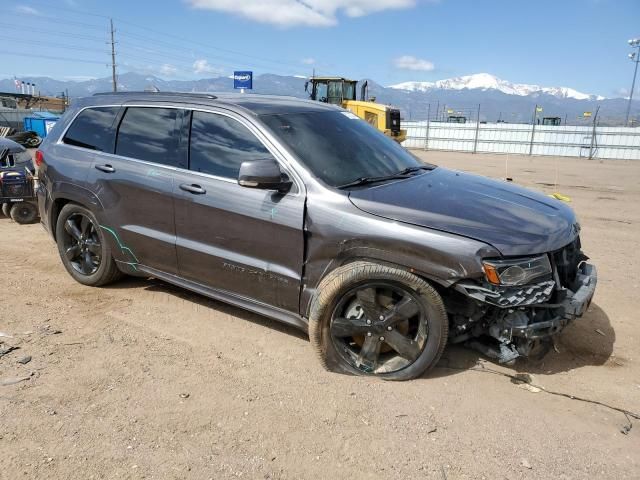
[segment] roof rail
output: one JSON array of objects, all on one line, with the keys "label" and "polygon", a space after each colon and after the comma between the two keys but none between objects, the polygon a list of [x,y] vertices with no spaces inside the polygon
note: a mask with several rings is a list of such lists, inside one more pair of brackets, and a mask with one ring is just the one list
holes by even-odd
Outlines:
[{"label": "roof rail", "polygon": [[166,92],[138,91],[128,91],[124,92],[104,92],[94,93],[93,96],[104,96],[115,95],[120,96],[148,94],[154,95],[165,96],[189,96],[203,98],[213,99],[217,99],[218,97],[212,94],[203,93],[185,92]]}]

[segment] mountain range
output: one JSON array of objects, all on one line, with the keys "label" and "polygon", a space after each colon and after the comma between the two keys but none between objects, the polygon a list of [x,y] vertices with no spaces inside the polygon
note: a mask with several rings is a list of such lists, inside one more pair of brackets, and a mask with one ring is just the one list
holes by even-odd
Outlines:
[{"label": "mountain range", "polygon": [[[583,112],[594,112],[600,107],[599,122],[603,125],[618,125],[623,124],[628,101],[622,98],[607,98],[580,92],[568,87],[543,87],[536,85],[511,83],[486,73],[482,73],[431,82],[406,82],[385,87],[369,79],[369,95],[381,103],[394,105],[400,109],[403,118],[408,120],[441,119],[452,113],[464,115],[475,120],[480,105],[480,121],[504,120],[509,122],[530,123],[537,105],[539,116],[556,116],[570,124],[584,124],[593,120],[585,117]],[[161,91],[212,92],[233,91],[233,80],[227,76],[194,80],[174,80],[129,72],[118,76],[118,91],[138,91],[155,87]],[[63,81],[45,77],[24,77],[23,81],[37,84],[36,88],[41,94],[57,96],[66,91],[71,98],[111,91],[111,77],[77,81]],[[303,98],[308,96],[304,89],[305,81],[304,77],[261,74],[254,77],[254,93],[288,95]],[[0,92],[15,92],[14,79],[0,79]],[[640,115],[640,102],[634,100],[631,115],[637,119]]]},{"label": "mountain range", "polygon": [[583,93],[567,87],[542,87],[538,85],[512,83],[487,73],[473,74],[475,75],[464,76],[432,82],[406,82],[390,86],[390,88],[402,90],[426,92],[432,91],[437,89],[454,90],[472,89],[489,90],[496,90],[509,95],[528,96],[535,94],[548,94],[555,97],[562,98],[570,98],[580,100],[605,100],[605,97]]}]

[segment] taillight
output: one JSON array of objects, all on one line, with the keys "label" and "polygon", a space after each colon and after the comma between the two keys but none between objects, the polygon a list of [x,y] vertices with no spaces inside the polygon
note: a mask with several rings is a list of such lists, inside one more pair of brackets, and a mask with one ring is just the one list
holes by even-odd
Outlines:
[{"label": "taillight", "polygon": [[44,157],[43,153],[39,150],[37,150],[35,154],[35,161],[36,167],[40,167],[44,161]]}]

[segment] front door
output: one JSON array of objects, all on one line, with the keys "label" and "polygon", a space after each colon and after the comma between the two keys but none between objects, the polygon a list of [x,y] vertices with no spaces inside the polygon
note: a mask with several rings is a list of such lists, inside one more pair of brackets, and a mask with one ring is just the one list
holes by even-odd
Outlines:
[{"label": "front door", "polygon": [[218,113],[193,111],[191,123],[189,153],[189,172],[177,172],[174,185],[176,228],[176,246],[179,270],[182,277],[208,287],[298,313],[299,297],[304,245],[303,238],[304,192],[297,186],[287,193],[241,187],[237,182],[239,168],[242,161],[273,158],[279,155],[271,145],[268,149],[266,140],[255,127],[240,118]]}]

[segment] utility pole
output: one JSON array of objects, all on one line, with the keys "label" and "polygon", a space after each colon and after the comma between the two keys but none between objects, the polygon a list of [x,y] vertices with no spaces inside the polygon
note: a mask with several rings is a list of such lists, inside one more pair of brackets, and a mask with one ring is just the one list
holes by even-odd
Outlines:
[{"label": "utility pole", "polygon": [[534,143],[534,139],[536,126],[537,114],[538,110],[538,106],[536,103],[533,114],[532,127],[530,144],[529,155],[531,156],[533,152]]},{"label": "utility pole", "polygon": [[637,52],[634,52],[628,55],[629,59],[635,63],[634,73],[632,83],[627,109],[626,115],[625,126],[629,126],[629,119],[636,79],[638,68],[638,63],[640,63],[640,38],[635,38],[628,41],[629,46],[633,48],[638,48]]},{"label": "utility pole", "polygon": [[598,115],[600,107],[599,105],[596,110],[595,114],[593,118],[593,123],[591,139],[590,147],[589,152],[589,159],[593,159],[595,153],[594,150],[594,146],[598,147],[597,146],[596,137],[596,128]]},{"label": "utility pole", "polygon": [[112,18],[110,20],[111,46],[111,53],[112,61],[111,65],[112,69],[112,84],[113,92],[117,92],[116,66],[115,53],[115,32]]},{"label": "utility pole", "polygon": [[480,112],[481,104],[479,104],[478,107],[477,114],[477,118],[475,136],[473,150],[473,154],[477,153],[477,147],[479,134],[480,122]]}]

